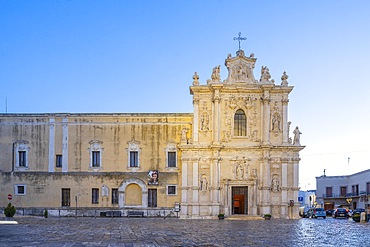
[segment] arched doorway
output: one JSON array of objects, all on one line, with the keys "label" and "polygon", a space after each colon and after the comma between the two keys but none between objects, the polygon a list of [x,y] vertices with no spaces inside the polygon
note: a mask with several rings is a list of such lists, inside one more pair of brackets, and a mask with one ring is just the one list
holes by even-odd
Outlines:
[{"label": "arched doorway", "polygon": [[[143,181],[139,179],[135,179],[131,178],[124,181],[122,183],[119,188],[119,206],[120,208],[127,207],[142,207],[146,208],[148,205],[148,190],[146,185]],[[140,197],[141,194],[141,199]]]}]

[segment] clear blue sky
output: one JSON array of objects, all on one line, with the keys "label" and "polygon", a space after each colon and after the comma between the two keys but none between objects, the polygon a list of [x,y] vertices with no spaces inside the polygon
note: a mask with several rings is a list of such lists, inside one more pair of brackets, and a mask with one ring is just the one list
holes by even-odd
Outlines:
[{"label": "clear blue sky", "polygon": [[191,84],[193,73],[197,70],[202,84],[209,78],[213,67],[221,64],[221,77],[226,80],[227,72],[223,62],[229,52],[235,55],[238,45],[233,39],[239,31],[248,39],[241,44],[247,55],[253,52],[258,60],[254,74],[259,79],[261,66],[268,66],[272,76],[278,83],[283,71],[287,71],[289,84],[295,86],[290,96],[289,117],[293,128],[298,125],[302,133],[301,144],[307,147],[301,152],[300,185],[302,189],[315,189],[315,176],[323,175],[323,168],[327,169],[326,175],[340,175],[356,172],[370,168],[370,109],[370,31],[370,1],[171,1],[140,1],[48,0],[16,1],[0,0],[0,112],[6,112],[6,97],[8,113],[43,113],[66,112],[76,113],[111,112],[192,112],[192,101],[188,88]]}]

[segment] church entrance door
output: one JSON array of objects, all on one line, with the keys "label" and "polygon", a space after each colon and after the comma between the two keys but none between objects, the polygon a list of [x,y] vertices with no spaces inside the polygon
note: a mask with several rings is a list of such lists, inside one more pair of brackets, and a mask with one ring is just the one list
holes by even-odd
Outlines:
[{"label": "church entrance door", "polygon": [[242,186],[244,187],[232,187],[232,213],[235,214],[248,214],[248,187],[246,186]]}]

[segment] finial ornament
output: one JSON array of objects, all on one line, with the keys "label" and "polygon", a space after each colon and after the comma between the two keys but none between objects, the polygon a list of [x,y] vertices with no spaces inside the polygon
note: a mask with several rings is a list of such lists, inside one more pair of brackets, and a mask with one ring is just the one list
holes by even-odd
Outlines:
[{"label": "finial ornament", "polygon": [[196,71],[193,76],[193,84],[194,86],[198,86],[199,84],[199,77]]},{"label": "finial ornament", "polygon": [[241,41],[248,39],[245,37],[241,37],[241,32],[239,32],[238,35],[238,37],[234,37],[233,40],[238,40],[239,44],[239,50],[241,50],[241,44],[240,46]]}]

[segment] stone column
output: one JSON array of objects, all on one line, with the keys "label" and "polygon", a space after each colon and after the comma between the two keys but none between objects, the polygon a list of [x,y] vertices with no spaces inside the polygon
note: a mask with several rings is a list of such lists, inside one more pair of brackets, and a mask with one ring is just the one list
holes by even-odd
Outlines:
[{"label": "stone column", "polygon": [[282,217],[287,216],[288,212],[287,211],[288,199],[287,195],[288,179],[288,167],[287,163],[282,163],[282,167],[281,188],[282,192],[281,193],[281,215]]},{"label": "stone column", "polygon": [[68,172],[68,118],[63,118],[62,123],[62,161],[62,172]]},{"label": "stone column", "polygon": [[186,158],[182,158],[182,187],[181,194],[182,198],[181,205],[181,209],[180,214],[183,215],[187,215],[188,213],[188,207],[187,209],[188,201],[188,195],[187,197],[188,189],[188,159]]},{"label": "stone column", "polygon": [[49,123],[49,157],[48,172],[54,172],[55,164],[55,120],[54,118],[50,118]]},{"label": "stone column", "polygon": [[262,142],[265,146],[266,145],[270,144],[270,100],[269,91],[265,91],[263,97],[263,103],[262,128],[263,132],[262,137],[263,138]]},{"label": "stone column", "polygon": [[261,189],[261,212],[259,213],[264,214],[271,213],[271,205],[270,192],[271,184],[270,165],[268,160],[269,158],[268,151],[264,151],[264,158],[263,158],[261,163],[260,164],[260,177],[262,182]]},{"label": "stone column", "polygon": [[[293,172],[294,176],[293,183],[293,187],[292,198],[288,198],[295,201],[295,204],[293,208],[292,209],[292,214],[291,218],[295,219],[299,218],[298,211],[299,205],[297,201],[299,190],[299,162],[300,158],[299,157],[292,159],[294,160],[293,167]],[[298,154],[297,155],[298,157]]]},{"label": "stone column", "polygon": [[194,96],[193,103],[194,107],[194,111],[193,128],[193,142],[196,143],[199,141],[199,99]]},{"label": "stone column", "polygon": [[214,102],[213,113],[214,118],[213,119],[213,140],[213,144],[217,144],[216,145],[220,144],[220,130],[219,125],[220,127],[220,103],[219,105],[220,101],[219,89],[215,89],[213,101]]},{"label": "stone column", "polygon": [[200,216],[199,215],[199,176],[198,172],[199,174],[198,165],[199,167],[198,159],[197,159],[193,161],[193,184],[192,188],[193,196],[192,194],[193,200],[192,215]]},{"label": "stone column", "polygon": [[282,124],[283,128],[283,144],[287,144],[288,142],[288,110],[288,104],[289,100],[288,99],[284,99],[282,100],[283,108]]},{"label": "stone column", "polygon": [[215,158],[214,160],[213,158],[212,170],[211,168],[212,174],[212,181],[210,187],[211,185],[212,201],[212,215],[216,215],[219,213],[220,197],[220,189],[219,191],[220,185],[220,166],[221,158]]}]

